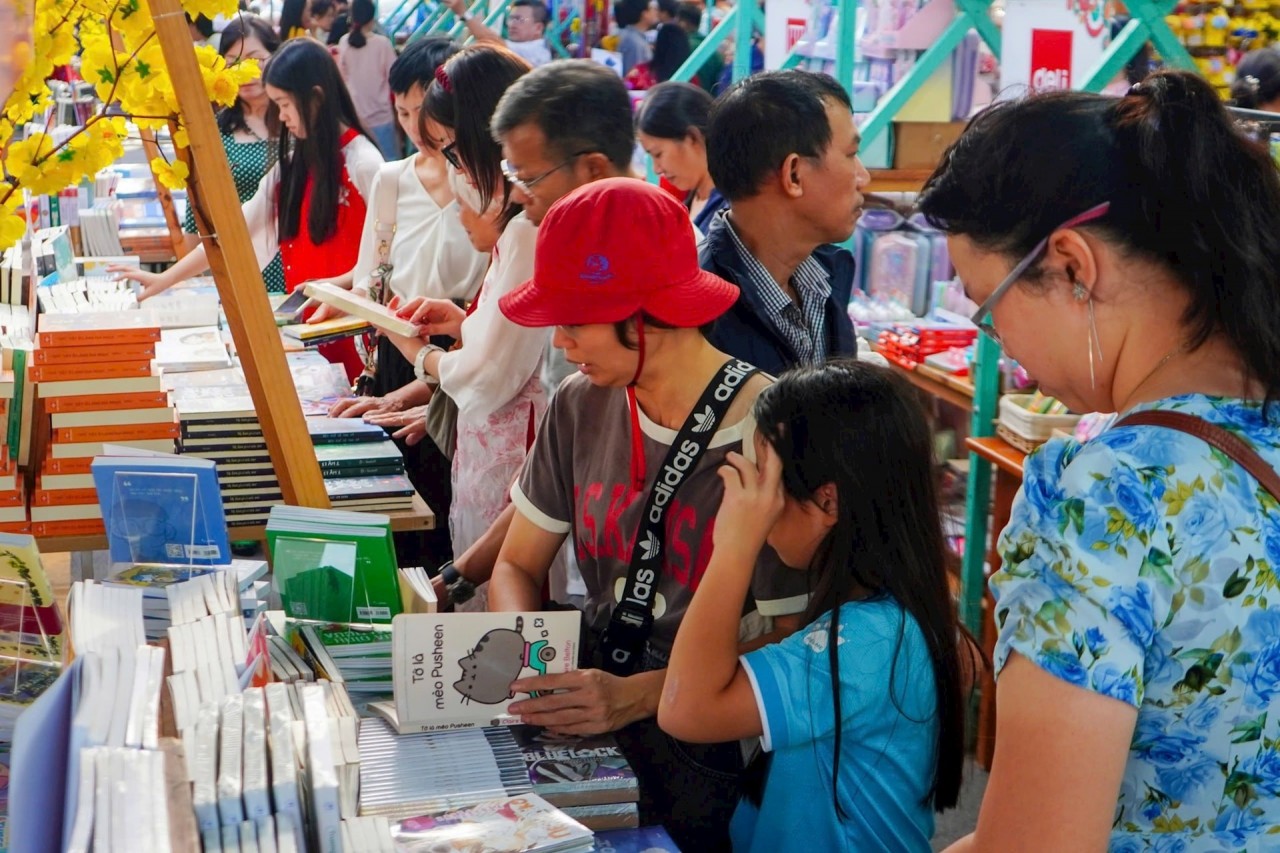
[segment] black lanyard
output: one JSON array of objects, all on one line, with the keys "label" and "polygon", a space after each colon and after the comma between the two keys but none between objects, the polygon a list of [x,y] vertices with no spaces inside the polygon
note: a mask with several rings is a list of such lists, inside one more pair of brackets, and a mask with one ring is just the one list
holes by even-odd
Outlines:
[{"label": "black lanyard", "polygon": [[614,675],[629,675],[635,672],[654,623],[653,612],[657,586],[662,573],[662,553],[665,543],[665,515],[675,493],[694,470],[737,394],[758,369],[745,362],[731,358],[719,371],[704,391],[671,445],[645,503],[640,526],[633,544],[629,570],[621,601],[615,606],[602,640],[604,655],[603,668]]}]

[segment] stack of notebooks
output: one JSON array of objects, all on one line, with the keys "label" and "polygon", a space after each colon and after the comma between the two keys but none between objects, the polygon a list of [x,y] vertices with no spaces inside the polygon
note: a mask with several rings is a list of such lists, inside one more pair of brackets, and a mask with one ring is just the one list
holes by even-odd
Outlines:
[{"label": "stack of notebooks", "polygon": [[385,699],[393,696],[392,663],[392,634],[385,626],[359,625],[311,623],[293,622],[289,630],[294,649],[318,677],[344,684],[353,700],[362,704],[379,699]]},{"label": "stack of notebooks", "polygon": [[317,417],[307,417],[308,432],[315,447],[328,495],[335,508],[382,512],[409,511],[412,507],[414,488],[405,473],[403,456],[384,428],[353,418]]},{"label": "stack of notebooks", "polygon": [[138,307],[137,291],[129,281],[101,277],[92,277],[46,283],[42,282],[37,289],[37,298],[40,311],[46,314],[72,314],[105,311],[134,310]]},{"label": "stack of notebooks", "polygon": [[165,381],[171,391],[180,426],[180,453],[216,462],[218,479],[228,524],[232,526],[262,524],[273,507],[283,501],[278,478],[272,465],[258,416],[242,373],[238,367],[167,375]]},{"label": "stack of notebooks", "polygon": [[266,580],[267,566],[266,561],[250,560],[233,560],[230,565],[204,566],[162,564],[131,564],[116,573],[105,582],[114,585],[142,587],[146,637],[151,641],[165,637],[170,626],[175,624],[176,602],[181,596],[180,588],[185,584],[203,577],[230,580],[229,594],[234,597],[233,609],[242,615],[246,631],[260,615],[264,615],[269,605],[270,581]]},{"label": "stack of notebooks", "polygon": [[262,849],[265,835],[274,830],[275,849],[319,850],[323,853],[342,853],[342,820],[355,819],[360,760],[356,739],[357,719],[341,685],[320,682],[296,685],[274,683],[202,705],[188,740],[188,767],[193,784],[194,810],[206,850],[243,850],[238,837],[247,820],[257,829],[257,849]]},{"label": "stack of notebooks", "polygon": [[582,737],[558,736],[532,726],[518,725],[510,728],[521,749],[534,792],[592,830],[634,828],[639,826],[639,784],[634,772],[615,739],[609,734]]},{"label": "stack of notebooks", "polygon": [[381,719],[365,718],[360,721],[359,737],[360,765],[360,815],[383,815],[393,820],[469,807],[490,799],[531,794],[531,787],[521,752],[511,733],[503,727],[399,735]]},{"label": "stack of notebooks", "polygon": [[267,546],[271,559],[275,587],[287,617],[304,620],[339,623],[386,623],[403,611],[390,520],[386,515],[300,507],[278,506],[272,508],[266,530]]},{"label": "stack of notebooks", "polygon": [[90,465],[94,457],[104,455],[104,444],[144,451],[172,453],[178,426],[153,360],[160,330],[145,310],[83,314],[41,315],[29,376],[36,384],[43,412],[50,416],[51,440],[42,461],[32,508],[33,532],[37,535],[90,535],[104,532],[103,519],[96,496],[91,496]]},{"label": "stack of notebooks", "polygon": [[[167,375],[178,373],[232,368],[233,364],[224,341],[222,331],[215,325],[189,328],[163,329],[160,340],[156,347],[155,364]],[[151,310],[150,301],[147,310]]]},{"label": "stack of notebooks", "polygon": [[299,323],[282,326],[281,331],[286,340],[292,340],[295,344],[310,348],[329,342],[340,340],[369,332],[372,328],[366,320],[358,317],[346,316],[323,321],[315,324]]}]

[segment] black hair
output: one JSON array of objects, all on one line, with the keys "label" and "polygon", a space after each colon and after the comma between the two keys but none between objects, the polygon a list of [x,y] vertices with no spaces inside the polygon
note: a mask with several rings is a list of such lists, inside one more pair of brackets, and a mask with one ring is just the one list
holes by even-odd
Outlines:
[{"label": "black hair", "polygon": [[289,39],[291,30],[298,28],[303,28],[307,10],[308,0],[284,0],[279,21],[279,38],[282,43]]},{"label": "black hair", "polygon": [[348,46],[355,48],[363,48],[367,42],[363,27],[373,21],[376,14],[376,8],[372,0],[352,0],[349,14],[350,18],[348,36]]},{"label": "black hair", "polygon": [[618,0],[614,7],[614,15],[619,28],[636,25],[642,18],[649,5],[649,0]]},{"label": "black hair", "polygon": [[[674,325],[660,320],[646,312],[642,311],[637,315],[622,321],[618,321],[613,324],[616,337],[619,343],[626,348],[634,351],[639,349],[638,338],[635,332],[637,319],[643,320],[644,329],[655,329],[670,330],[680,328],[689,328]],[[709,334],[714,325],[713,321],[696,328],[705,337]]]},{"label": "black hair", "polygon": [[[1061,223],[1104,201],[1111,204],[1106,216],[1084,226],[1124,252],[1162,267],[1191,297],[1184,319],[1193,349],[1220,331],[1239,353],[1249,373],[1265,387],[1268,414],[1280,391],[1280,334],[1274,319],[1280,316],[1280,175],[1266,148],[1250,139],[1233,121],[1213,87],[1193,73],[1158,72],[1120,98],[1076,92],[1052,92],[999,103],[977,115],[921,190],[920,208],[930,223],[949,234],[967,236],[977,247],[1013,258],[1024,255]],[[1035,284],[1044,271],[1033,265],[1025,280]]]},{"label": "black hair", "polygon": [[[228,61],[235,60],[230,55],[231,49],[249,37],[257,38],[269,54],[274,54],[281,43],[276,32],[262,19],[253,15],[237,14],[227,25],[222,33],[219,45],[219,54]],[[230,135],[240,131],[248,132],[248,126],[244,116],[242,103],[238,96],[234,104],[219,111],[216,119],[221,134]],[[274,137],[279,135],[280,127],[277,107],[272,103],[268,106],[266,118],[269,134]]]},{"label": "black hair", "polygon": [[700,87],[685,82],[665,82],[649,89],[636,114],[635,122],[637,131],[656,138],[676,140],[683,140],[695,134],[705,141],[709,112],[713,102],[711,96]]},{"label": "black hair", "polygon": [[422,87],[424,95],[434,79],[435,70],[462,49],[462,45],[444,35],[432,35],[420,38],[410,43],[391,65],[388,77],[390,88],[394,94],[405,95],[416,83]]},{"label": "black hair", "polygon": [[342,37],[348,34],[350,30],[350,11],[341,11],[336,18],[329,32],[326,44],[332,46],[339,45]]},{"label": "black hair", "polygon": [[309,13],[314,20],[322,17],[335,7],[333,0],[310,0],[309,5]]},{"label": "black hair", "polygon": [[[787,495],[798,502],[818,502],[818,489],[834,483],[837,521],[816,552],[809,570],[812,592],[805,618],[807,625],[827,615],[835,632],[841,605],[851,600],[891,599],[904,611],[888,681],[891,701],[901,710],[895,690],[907,616],[916,623],[928,649],[936,688],[937,751],[930,796],[937,812],[956,805],[964,763],[966,674],[956,642],[963,636],[971,653],[977,648],[958,622],[947,576],[946,553],[933,466],[932,434],[914,388],[891,370],[864,362],[845,360],[790,370],[758,396],[754,411],[760,433],[777,453],[782,463],[782,485]],[[839,664],[840,642],[828,642],[834,709],[833,801],[841,818],[848,814],[838,794],[843,731]]]},{"label": "black hair", "polygon": [[650,64],[650,68],[655,78],[660,82],[668,81],[684,63],[692,52],[688,34],[675,23],[666,23],[659,26]]},{"label": "black hair", "polygon": [[1269,47],[1248,52],[1241,60],[1236,69],[1236,77],[1231,86],[1230,93],[1235,106],[1250,109],[1257,109],[1280,98],[1280,52],[1273,48]]},{"label": "black hair", "polygon": [[281,130],[279,146],[280,187],[276,205],[278,237],[281,243],[298,235],[303,198],[309,177],[312,183],[308,228],[312,241],[320,244],[334,234],[343,168],[341,136],[343,124],[368,137],[357,115],[349,93],[334,59],[326,47],[311,39],[299,39],[286,41],[266,65],[263,77],[265,83],[287,92],[295,99],[301,119],[307,124],[307,137],[294,140],[286,127]]},{"label": "black hair", "polygon": [[828,75],[798,70],[759,72],[735,84],[717,99],[710,112],[707,135],[708,163],[715,186],[729,202],[754,197],[768,177],[776,172],[791,153],[808,158],[820,158],[832,141],[832,129],[826,113],[828,101],[851,108],[850,98],[841,85]]},{"label": "black hair", "polygon": [[[502,220],[504,224],[521,211],[521,206],[510,201],[511,186],[501,170],[501,148],[489,131],[489,121],[505,91],[532,68],[528,62],[505,47],[492,44],[479,44],[462,49],[446,62],[428,89],[423,104],[423,115],[454,131],[454,150],[476,182],[483,211],[494,201],[494,186],[502,186],[502,200],[506,208]],[[441,76],[449,82],[442,85]]]},{"label": "black hair", "polygon": [[676,17],[679,5],[678,0],[656,0],[660,13],[665,15],[672,19]]},{"label": "black hair", "polygon": [[188,24],[196,29],[203,39],[207,40],[212,37],[214,31],[214,24],[213,20],[202,14],[198,15],[194,18],[188,13],[184,13],[187,20]]},{"label": "black hair", "polygon": [[514,0],[511,4],[511,8],[528,8],[533,10],[533,18],[534,22],[545,26],[549,22],[550,16],[549,11],[546,4],[540,0]]},{"label": "black hair", "polygon": [[680,2],[677,7],[676,14],[676,20],[690,25],[696,32],[701,26],[703,11],[695,2],[685,2]]},{"label": "black hair", "polygon": [[494,137],[499,139],[521,125],[532,122],[543,132],[552,159],[561,160],[580,152],[600,152],[621,172],[630,168],[635,144],[630,96],[624,83],[614,72],[590,60],[562,60],[541,66],[519,80],[505,93],[493,115],[491,126]]}]

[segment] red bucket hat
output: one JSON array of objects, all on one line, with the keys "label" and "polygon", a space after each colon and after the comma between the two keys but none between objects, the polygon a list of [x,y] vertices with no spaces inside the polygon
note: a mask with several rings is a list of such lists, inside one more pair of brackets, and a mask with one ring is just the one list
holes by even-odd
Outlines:
[{"label": "red bucket hat", "polygon": [[514,323],[527,327],[612,323],[626,320],[642,312],[675,327],[699,327],[712,321],[729,309],[739,297],[738,287],[699,267],[693,229],[687,211],[665,191],[635,178],[612,178],[590,183],[566,195],[551,207],[538,231],[533,278],[499,300],[501,312]]}]

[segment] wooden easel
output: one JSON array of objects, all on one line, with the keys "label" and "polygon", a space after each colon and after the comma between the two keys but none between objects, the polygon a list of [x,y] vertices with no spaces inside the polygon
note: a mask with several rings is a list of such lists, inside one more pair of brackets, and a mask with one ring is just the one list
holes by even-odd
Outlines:
[{"label": "wooden easel", "polygon": [[[175,259],[181,259],[189,250],[174,205],[171,191],[158,180],[152,170],[157,192],[157,197],[162,209]],[[143,149],[149,165],[155,158],[163,156],[154,131],[149,129],[140,129],[140,134]]]},{"label": "wooden easel", "polygon": [[198,229],[224,308],[286,504],[328,509],[330,504],[288,367],[225,154],[204,86],[184,14],[178,0],[151,0],[151,7],[156,31],[190,138],[190,148],[183,152],[190,170],[188,192]]}]

